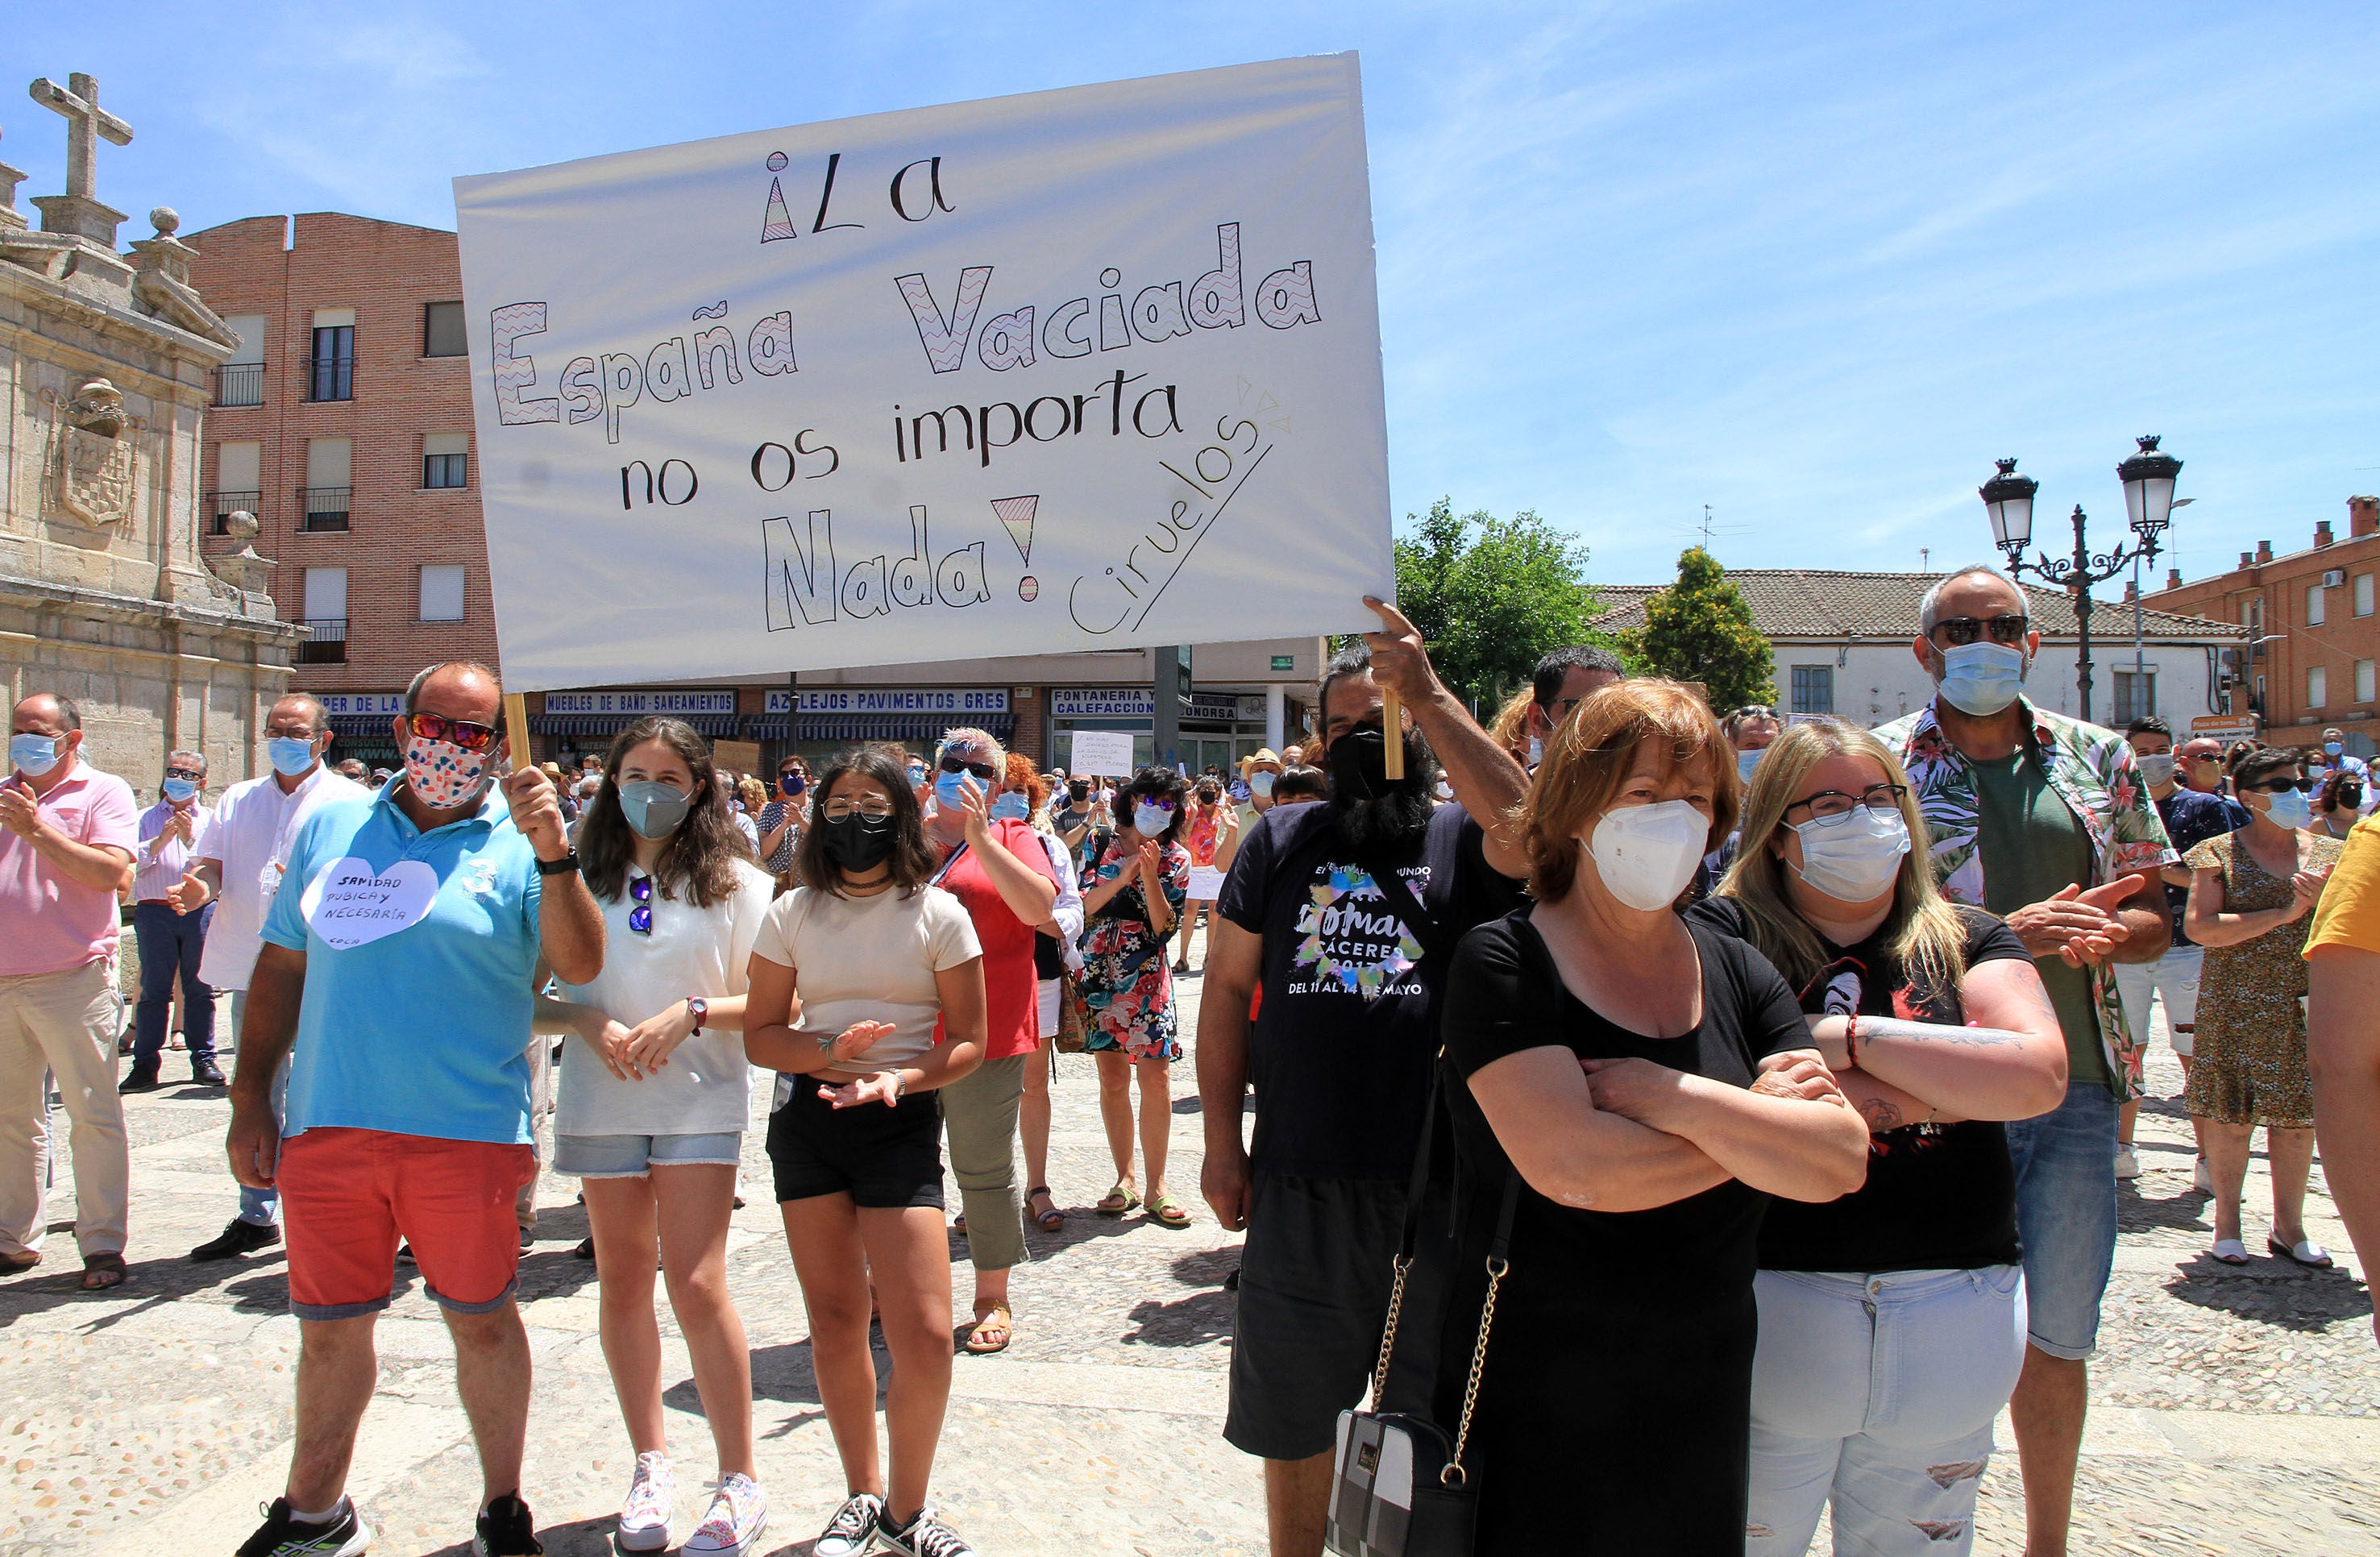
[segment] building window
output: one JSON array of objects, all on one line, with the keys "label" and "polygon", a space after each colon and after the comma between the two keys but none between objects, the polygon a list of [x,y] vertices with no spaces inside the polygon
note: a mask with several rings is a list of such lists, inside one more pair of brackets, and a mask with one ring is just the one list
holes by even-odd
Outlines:
[{"label": "building window", "polygon": [[424,437],[423,477],[423,488],[464,488],[467,484],[468,434],[431,434]]},{"label": "building window", "polygon": [[225,323],[241,343],[233,359],[214,371],[216,390],[213,403],[220,407],[251,407],[263,405],[264,338],[268,320],[262,315],[237,315],[225,318]]},{"label": "building window", "polygon": [[2155,714],[2155,667],[2150,667],[2139,672],[2122,669],[2114,670],[2114,695],[2113,724],[2119,730],[2135,719],[2148,717]]},{"label": "building window", "polygon": [[466,355],[468,349],[462,302],[447,301],[425,304],[422,355],[426,357],[454,357]]},{"label": "building window", "polygon": [[354,325],[316,326],[312,332],[308,399],[318,402],[350,400],[353,396]]},{"label": "building window", "polygon": [[1826,665],[1793,665],[1791,669],[1791,712],[1811,714],[1831,714],[1835,712],[1833,675],[1834,667]]},{"label": "building window", "polygon": [[2354,700],[2360,704],[2368,704],[2380,698],[2380,687],[2375,687],[2375,661],[2369,659],[2355,661],[2354,673],[2355,679]]},{"label": "building window", "polygon": [[299,492],[302,529],[343,531],[350,529],[352,444],[348,438],[317,438],[307,441],[307,483]]},{"label": "building window", "polygon": [[2307,670],[2307,691],[2306,703],[2309,708],[2321,708],[2326,705],[2326,666],[2315,665]]},{"label": "building window", "polygon": [[2305,624],[2311,626],[2319,626],[2325,623],[2325,590],[2318,584],[2306,588]]},{"label": "building window", "polygon": [[2354,576],[2352,582],[2352,614],[2358,617],[2367,617],[2374,614],[2374,575],[2366,573]]},{"label": "building window", "polygon": [[455,622],[465,620],[465,592],[466,568],[459,565],[422,566],[419,571],[419,619],[425,622]]},{"label": "building window", "polygon": [[303,624],[310,631],[310,639],[297,647],[299,663],[344,663],[346,660],[348,571],[344,567],[308,567],[303,574]]},{"label": "building window", "polygon": [[207,495],[211,534],[228,535],[227,517],[234,511],[246,511],[261,517],[261,444],[250,441],[219,443],[216,446],[216,488]]}]

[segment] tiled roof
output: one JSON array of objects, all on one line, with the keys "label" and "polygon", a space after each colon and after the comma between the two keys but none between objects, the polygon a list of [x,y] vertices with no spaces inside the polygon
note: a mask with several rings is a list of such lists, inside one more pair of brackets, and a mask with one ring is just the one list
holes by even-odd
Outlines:
[{"label": "tiled roof", "polygon": [[[1727,572],[1751,609],[1757,630],[1772,639],[1909,639],[1918,636],[1921,597],[1941,575],[1796,569],[1746,570]],[[1645,601],[1668,585],[1598,585],[1596,591],[1603,613],[1597,625],[1609,632],[1644,626]],[[2148,608],[2142,614],[2145,637],[2166,639],[2237,639],[2244,634],[2240,626]],[[2072,600],[2066,592],[2026,583],[2031,615],[2046,639],[2072,639],[2078,633]],[[2110,639],[2131,636],[2132,606],[2119,599],[2095,598],[2094,634]]]}]

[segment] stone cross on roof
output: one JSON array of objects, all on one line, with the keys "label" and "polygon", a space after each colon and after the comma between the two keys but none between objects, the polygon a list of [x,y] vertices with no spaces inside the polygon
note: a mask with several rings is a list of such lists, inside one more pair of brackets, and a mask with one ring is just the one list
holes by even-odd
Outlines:
[{"label": "stone cross on roof", "polygon": [[134,133],[128,123],[99,107],[96,80],[86,73],[72,73],[67,89],[43,77],[31,82],[28,91],[34,101],[67,118],[68,133],[66,194],[38,198],[32,202],[43,212],[42,231],[73,233],[115,249],[116,226],[126,215],[99,202],[94,193],[97,142],[101,137],[118,146],[129,144]]}]

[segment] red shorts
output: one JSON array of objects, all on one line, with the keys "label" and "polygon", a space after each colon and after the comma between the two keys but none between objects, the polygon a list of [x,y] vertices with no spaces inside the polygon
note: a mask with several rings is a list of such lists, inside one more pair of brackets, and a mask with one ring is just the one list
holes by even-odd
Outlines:
[{"label": "red shorts", "polygon": [[516,1284],[519,1251],[515,1197],[538,1171],[531,1146],[454,1140],[345,1127],[317,1127],[283,1142],[275,1176],[284,1215],[292,1311],[303,1320],[334,1320],[376,1312],[391,1303],[399,1239],[410,1244],[430,1296],[452,1312],[491,1312],[510,1299]]}]

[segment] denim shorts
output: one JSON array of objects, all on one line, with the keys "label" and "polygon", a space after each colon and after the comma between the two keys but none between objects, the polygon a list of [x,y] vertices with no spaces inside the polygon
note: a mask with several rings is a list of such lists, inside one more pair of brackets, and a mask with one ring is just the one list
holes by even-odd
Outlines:
[{"label": "denim shorts", "polygon": [[703,1164],[736,1166],[741,1161],[742,1131],[700,1134],[555,1135],[554,1173],[585,1178],[646,1177],[650,1166]]},{"label": "denim shorts", "polygon": [[2047,1114],[2005,1126],[2016,1176],[2018,1214],[2028,1308],[2028,1340],[2049,1356],[2070,1360],[2088,1359],[2095,1348],[2101,1301],[2110,1274],[2118,1228],[2114,1159],[2119,1104],[2105,1086],[2095,1082],[2070,1083],[2064,1103]]}]

